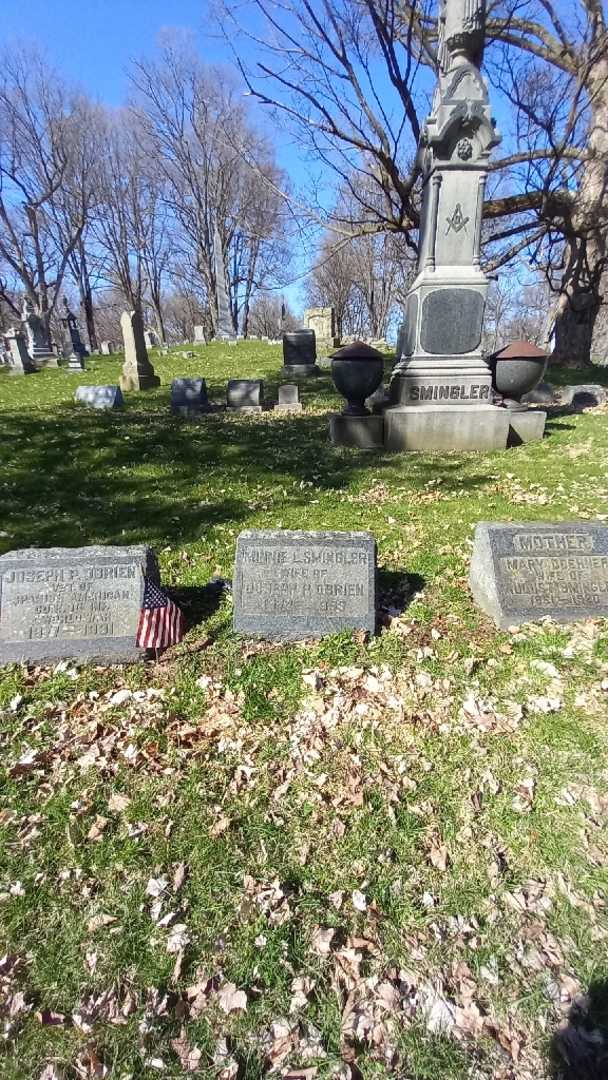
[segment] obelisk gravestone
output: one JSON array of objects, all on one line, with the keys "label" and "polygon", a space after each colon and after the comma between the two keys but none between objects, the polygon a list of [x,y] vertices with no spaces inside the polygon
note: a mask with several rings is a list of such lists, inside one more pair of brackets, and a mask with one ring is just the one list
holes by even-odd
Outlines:
[{"label": "obelisk gravestone", "polygon": [[124,352],[125,358],[120,379],[121,391],[144,390],[160,386],[160,378],[155,375],[154,369],[149,359],[144,339],[143,320],[141,314],[137,309],[131,312],[125,311],[121,317],[121,327],[124,343]]},{"label": "obelisk gravestone", "polygon": [[390,402],[385,414],[385,441],[389,450],[493,449],[507,446],[508,417],[491,403],[491,374],[481,354],[482,323],[489,280],[479,265],[483,202],[490,151],[500,140],[492,119],[487,88],[479,69],[483,53],[485,26],[485,0],[442,0],[439,19],[438,80],[432,107],[420,136],[419,161],[423,177],[423,195],[417,276],[406,299],[405,324],[399,339],[399,350],[390,389]]}]

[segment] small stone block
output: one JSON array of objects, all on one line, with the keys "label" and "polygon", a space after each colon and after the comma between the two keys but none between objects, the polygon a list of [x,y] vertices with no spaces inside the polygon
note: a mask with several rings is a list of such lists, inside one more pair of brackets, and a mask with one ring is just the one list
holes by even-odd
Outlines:
[{"label": "small stone block", "polygon": [[245,415],[250,414],[257,414],[263,412],[263,407],[260,405],[254,405],[252,406],[244,405],[242,406],[228,406],[228,411],[233,414],[241,414]]},{"label": "small stone block", "polygon": [[105,410],[121,408],[124,404],[124,399],[119,385],[82,385],[77,387],[74,396],[75,401],[79,402],[93,408]]},{"label": "small stone block", "polygon": [[240,380],[236,379],[228,381],[227,388],[227,407],[233,409],[239,409],[243,407],[252,407],[261,408],[263,397],[263,380]]},{"label": "small stone block", "polygon": [[299,387],[295,384],[285,384],[278,387],[278,404],[297,404],[299,401]]},{"label": "small stone block", "polygon": [[393,451],[487,451],[506,449],[509,426],[508,410],[492,406],[469,406],[461,408],[454,406],[402,406],[386,409],[384,413],[386,449]]},{"label": "small stone block", "polygon": [[384,450],[384,418],[378,415],[356,416],[340,414],[330,415],[330,438],[333,445],[361,449]]},{"label": "small stone block", "polygon": [[210,411],[211,407],[208,400],[206,383],[203,378],[180,377],[173,380],[171,386],[171,408],[174,413],[185,416],[194,416]]},{"label": "small stone block", "polygon": [[469,578],[471,590],[478,605],[503,629],[548,616],[559,622],[569,622],[590,617],[608,616],[608,527],[583,523],[534,523],[516,525],[480,523],[476,527]]},{"label": "small stone block", "polygon": [[273,412],[288,414],[294,414],[301,413],[303,409],[302,403],[298,402],[292,404],[286,403],[278,403],[274,405]]},{"label": "small stone block", "polygon": [[525,443],[543,440],[547,414],[544,410],[536,409],[528,410],[506,410],[509,414],[509,424],[508,447],[514,447]]},{"label": "small stone block", "polygon": [[331,371],[331,366],[332,364],[331,357],[327,356],[324,356],[317,359],[317,367],[322,370],[326,370]]},{"label": "small stone block", "polygon": [[102,663],[132,662],[141,659],[146,653],[135,644],[146,576],[157,584],[159,579],[156,557],[151,549],[142,545],[122,547],[105,547],[30,549],[12,551],[0,557],[0,665],[13,662],[48,663],[70,658]]},{"label": "small stone block", "polygon": [[281,530],[248,530],[238,535],[234,581],[234,630],[246,636],[280,641],[320,637],[346,629],[361,629],[373,632],[375,627],[376,546],[374,537],[369,532],[312,532]]}]

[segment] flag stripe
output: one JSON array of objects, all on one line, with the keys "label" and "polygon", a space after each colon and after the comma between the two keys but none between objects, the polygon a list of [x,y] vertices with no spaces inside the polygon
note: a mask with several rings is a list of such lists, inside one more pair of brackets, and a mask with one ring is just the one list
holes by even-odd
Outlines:
[{"label": "flag stripe", "polygon": [[184,635],[186,627],[184,616],[179,607],[169,599],[160,587],[146,579],[145,583],[143,604],[140,613],[136,638],[136,644],[143,649],[159,648],[165,648],[180,641]]}]

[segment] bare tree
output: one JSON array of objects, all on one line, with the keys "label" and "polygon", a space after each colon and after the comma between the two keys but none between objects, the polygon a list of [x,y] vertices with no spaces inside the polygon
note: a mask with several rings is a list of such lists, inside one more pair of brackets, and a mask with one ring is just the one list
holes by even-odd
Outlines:
[{"label": "bare tree", "polygon": [[256,295],[250,309],[249,320],[250,333],[254,335],[276,339],[281,337],[282,332],[296,329],[298,324],[297,320],[286,303],[276,294],[260,291]]},{"label": "bare tree", "polygon": [[87,131],[94,111],[87,99],[68,87],[56,72],[33,50],[12,51],[3,54],[0,66],[0,295],[14,314],[18,314],[17,295],[26,295],[50,333],[50,321],[60,296],[69,261],[79,244],[94,198],[94,174],[96,159]]},{"label": "bare tree", "polygon": [[141,61],[135,65],[132,77],[137,96],[137,106],[167,184],[166,199],[178,227],[179,258],[205,290],[215,327],[216,266],[213,247],[216,223],[229,287],[233,323],[236,331],[240,320],[247,329],[247,316],[252,296],[286,265],[286,251],[282,240],[284,201],[281,191],[283,178],[274,161],[269,143],[253,129],[225,73],[205,69],[186,42],[168,38],[157,61]]},{"label": "bare tree", "polygon": [[[606,262],[608,137],[608,46],[605,17],[598,0],[578,0],[563,14],[553,0],[498,0],[489,7],[487,69],[497,89],[513,107],[516,122],[512,136],[517,145],[492,164],[497,179],[486,203],[486,266],[496,269],[523,254],[544,270],[557,294],[555,360],[588,361],[593,324],[600,304],[600,280]],[[292,123],[322,161],[331,166],[342,184],[349,184],[361,211],[354,224],[358,232],[400,231],[412,245],[418,221],[415,150],[430,80],[421,70],[436,65],[436,9],[412,0],[324,0],[317,6],[306,0],[285,0],[279,7],[266,0],[252,0],[244,7],[225,0],[225,26],[233,40],[240,25],[256,45],[261,58],[250,69],[237,55],[236,60],[253,95]],[[334,218],[330,227],[349,233],[354,223]]]}]

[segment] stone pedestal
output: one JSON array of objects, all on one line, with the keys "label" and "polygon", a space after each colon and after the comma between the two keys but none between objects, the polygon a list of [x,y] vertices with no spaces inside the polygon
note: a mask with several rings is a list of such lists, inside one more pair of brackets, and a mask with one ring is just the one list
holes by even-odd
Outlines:
[{"label": "stone pedestal", "polygon": [[51,369],[59,369],[59,364],[58,358],[54,353],[50,352],[43,348],[39,349],[34,346],[31,357],[33,364],[36,370]]},{"label": "stone pedestal", "polygon": [[530,442],[542,440],[544,435],[547,413],[541,409],[511,410],[506,409],[509,419],[508,447],[512,447]]},{"label": "stone pedestal", "polygon": [[81,371],[85,370],[84,357],[73,350],[68,357],[68,369],[74,371]]},{"label": "stone pedestal", "polygon": [[320,374],[320,370],[316,363],[314,364],[298,364],[284,365],[282,369],[282,374],[287,380],[295,377],[304,378],[318,375]]},{"label": "stone pedestal", "polygon": [[489,405],[479,405],[475,407],[439,405],[399,406],[387,409],[384,414],[384,443],[387,450],[396,451],[488,451],[506,449],[509,430],[509,415],[507,410]]},{"label": "stone pedestal", "polygon": [[333,445],[361,449],[382,450],[384,446],[384,420],[382,416],[373,415],[359,416],[340,414],[330,415],[330,438]]}]

